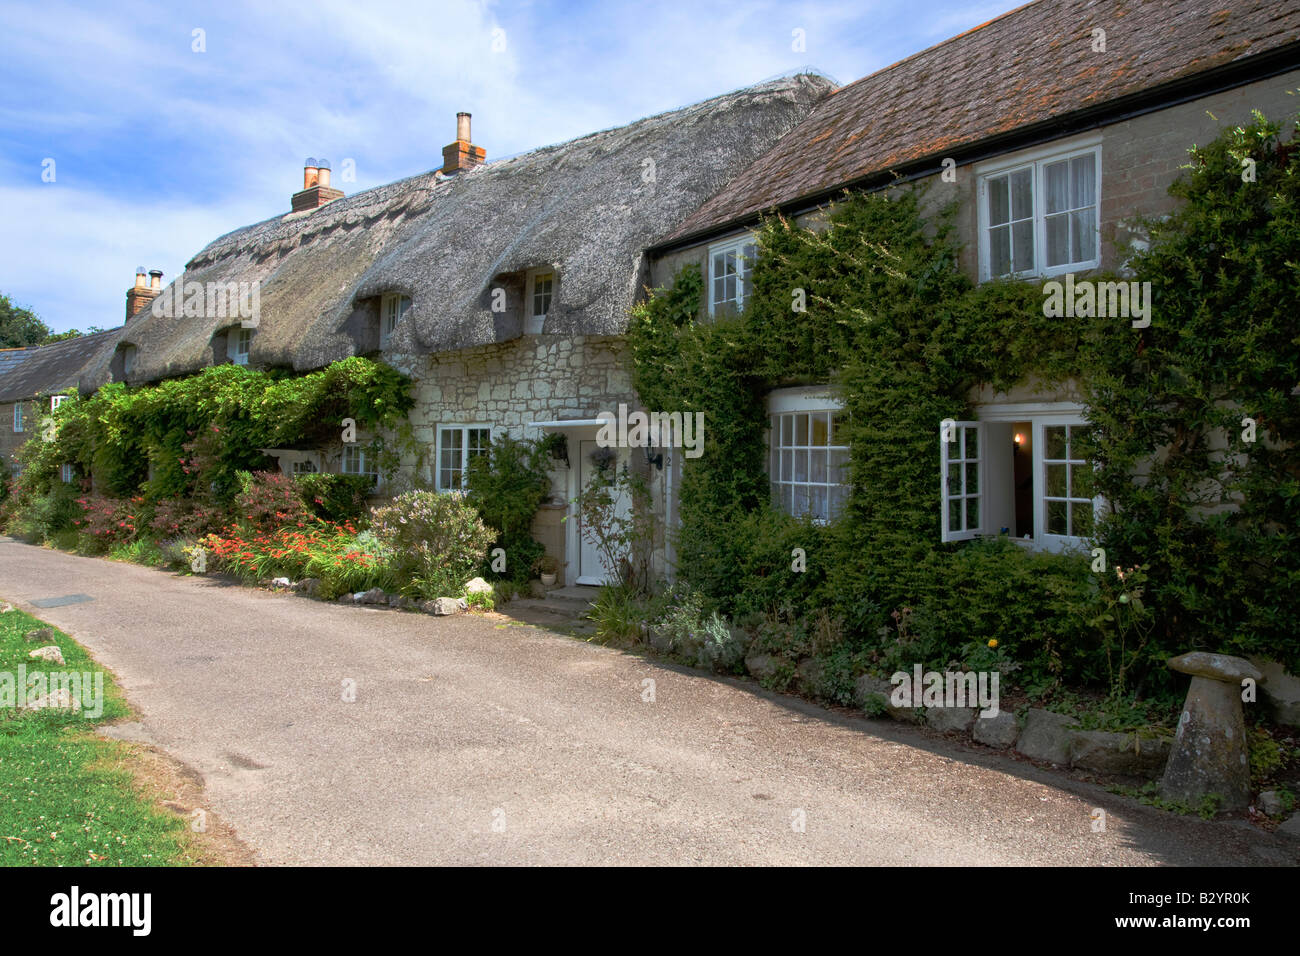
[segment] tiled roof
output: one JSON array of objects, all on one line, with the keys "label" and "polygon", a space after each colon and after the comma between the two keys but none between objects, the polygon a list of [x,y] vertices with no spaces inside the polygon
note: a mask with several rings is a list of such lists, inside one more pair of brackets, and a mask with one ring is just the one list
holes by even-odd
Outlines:
[{"label": "tiled roof", "polygon": [[[828,193],[842,185],[926,159],[937,160],[957,149],[1164,86],[1255,55],[1300,43],[1300,2],[1285,0],[1037,0],[837,90],[773,148],[681,224],[664,244],[701,234],[804,198]],[[1105,52],[1093,52],[1094,29],[1105,30]]]},{"label": "tiled roof", "polygon": [[[109,346],[121,329],[114,329],[33,348],[0,352],[0,402],[13,402],[62,391],[79,384],[83,370],[100,351]],[[21,357],[12,357],[21,351]]]}]

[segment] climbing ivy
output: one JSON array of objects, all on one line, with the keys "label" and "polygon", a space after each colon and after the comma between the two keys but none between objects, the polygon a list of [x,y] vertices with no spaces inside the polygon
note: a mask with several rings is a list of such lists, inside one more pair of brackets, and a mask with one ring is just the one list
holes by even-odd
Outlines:
[{"label": "climbing ivy", "polygon": [[[18,491],[25,496],[44,494],[59,482],[61,465],[73,463],[81,475],[93,475],[99,488],[118,497],[140,494],[151,500],[180,497],[228,499],[238,490],[237,472],[266,468],[266,459],[259,449],[307,442],[325,444],[340,440],[343,418],[353,418],[359,428],[402,433],[406,413],[413,405],[409,379],[384,364],[355,356],[304,376],[227,364],[208,368],[192,376],[133,389],[119,383],[108,384],[89,397],[64,402],[50,416],[52,428],[41,422],[36,435],[19,451],[24,467]],[[386,447],[389,467],[395,465],[396,451]]]},{"label": "climbing ivy", "polygon": [[[730,613],[834,609],[852,640],[867,647],[900,639],[893,610],[911,606],[928,629],[934,663],[977,637],[1021,644],[1044,672],[1086,681],[1104,679],[1098,661],[1117,624],[1104,610],[1116,583],[1093,574],[1089,555],[1029,555],[1013,545],[940,543],[938,428],[942,418],[970,418],[969,393],[980,384],[1003,390],[1032,378],[1048,387],[1071,379],[1084,395],[1094,430],[1087,450],[1114,511],[1097,529],[1110,563],[1147,567],[1144,610],[1155,628],[1134,677],[1164,680],[1163,655],[1193,648],[1269,653],[1296,663],[1300,644],[1294,635],[1300,568],[1300,461],[1293,440],[1300,413],[1293,390],[1300,377],[1295,301],[1300,237],[1296,222],[1297,153],[1262,116],[1192,153],[1189,169],[1172,192],[1183,201],[1177,215],[1149,224],[1150,250],[1132,260],[1136,281],[1153,283],[1153,322],[1143,331],[1118,317],[1054,318],[1045,314],[1043,285],[1009,280],[973,285],[958,268],[952,206],[926,217],[924,187],[842,196],[819,227],[805,229],[777,216],[761,225],[751,294],[741,315],[702,320],[700,270],[690,266],[633,311],[630,338],[634,384],[647,407],[706,413],[705,453],[686,463],[681,490],[680,572]],[[830,382],[845,405],[853,490],[841,520],[821,529],[770,510],[764,464],[765,394],[775,387]],[[1238,438],[1246,411],[1258,421],[1259,441],[1246,448]],[[791,570],[791,545],[807,550],[807,573]],[[1208,515],[1205,505],[1240,502],[1236,511]],[[1241,158],[1255,161],[1255,181],[1243,182]],[[972,605],[972,595],[1004,606]]]}]

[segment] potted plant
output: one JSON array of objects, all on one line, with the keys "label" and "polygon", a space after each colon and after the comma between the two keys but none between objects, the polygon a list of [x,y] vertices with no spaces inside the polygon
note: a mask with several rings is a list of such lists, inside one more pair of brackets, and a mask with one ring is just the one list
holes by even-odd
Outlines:
[{"label": "potted plant", "polygon": [[549,554],[545,554],[539,560],[537,565],[542,585],[546,587],[550,587],[555,585],[559,566],[557,559],[553,556]]}]

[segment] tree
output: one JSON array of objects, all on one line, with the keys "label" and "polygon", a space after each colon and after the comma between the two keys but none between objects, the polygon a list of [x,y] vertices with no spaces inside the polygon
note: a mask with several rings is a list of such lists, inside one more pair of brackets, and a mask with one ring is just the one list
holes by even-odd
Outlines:
[{"label": "tree", "polygon": [[51,330],[30,310],[13,304],[8,296],[0,295],[0,348],[18,348],[42,344],[50,338]]}]

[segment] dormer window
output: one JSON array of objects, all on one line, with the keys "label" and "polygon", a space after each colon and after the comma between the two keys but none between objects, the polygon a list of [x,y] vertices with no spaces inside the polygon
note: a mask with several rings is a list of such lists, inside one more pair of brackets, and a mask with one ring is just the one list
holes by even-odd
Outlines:
[{"label": "dormer window", "polygon": [[555,272],[548,270],[538,270],[529,274],[525,298],[525,334],[541,334],[550,311],[555,289]]},{"label": "dormer window", "polygon": [[396,294],[387,294],[381,298],[380,348],[386,348],[393,333],[402,317],[409,308],[412,300],[407,296]]},{"label": "dormer window", "polygon": [[231,361],[236,364],[243,365],[248,365],[251,346],[252,330],[243,328],[233,329],[230,335],[231,347]]},{"label": "dormer window", "polygon": [[118,381],[124,381],[131,373],[135,365],[137,354],[137,347],[128,343],[119,346],[115,360],[114,378]]}]

